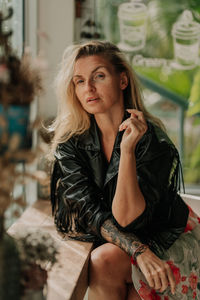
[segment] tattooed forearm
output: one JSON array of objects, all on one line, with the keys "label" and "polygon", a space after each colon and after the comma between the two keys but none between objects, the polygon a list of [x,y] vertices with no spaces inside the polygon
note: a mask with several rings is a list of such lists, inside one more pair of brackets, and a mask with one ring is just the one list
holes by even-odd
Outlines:
[{"label": "tattooed forearm", "polygon": [[136,254],[137,252],[137,256],[146,250],[147,247],[141,243],[137,236],[134,235],[134,234],[121,231],[114,225],[111,219],[107,219],[103,224],[101,228],[101,234],[104,239],[109,242],[114,244],[119,247],[126,252],[126,253],[131,256]]}]

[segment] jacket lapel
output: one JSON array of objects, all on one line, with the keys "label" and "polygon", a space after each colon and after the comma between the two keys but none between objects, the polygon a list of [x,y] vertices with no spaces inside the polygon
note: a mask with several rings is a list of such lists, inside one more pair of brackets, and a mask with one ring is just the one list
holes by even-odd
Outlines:
[{"label": "jacket lapel", "polygon": [[105,167],[105,158],[101,148],[100,135],[98,127],[94,119],[92,117],[91,122],[91,126],[89,130],[79,138],[78,144],[78,148],[86,151],[89,158],[88,164],[90,164],[92,171],[93,178],[95,182],[100,188],[104,188],[108,184],[112,178],[118,174],[119,163],[120,157],[120,145],[123,133],[124,132],[118,132],[113,149],[112,155],[106,172]]},{"label": "jacket lapel", "polygon": [[118,174],[119,165],[120,155],[120,145],[123,133],[124,132],[118,132],[115,142],[111,158],[106,174],[104,185],[104,187],[108,184],[111,179]]},{"label": "jacket lapel", "polygon": [[[120,157],[120,144],[122,139],[123,133],[124,132],[118,132],[115,142],[111,158],[106,175],[105,181],[104,184],[104,188],[110,181],[110,180],[118,174],[119,165]],[[125,111],[123,119],[123,121],[128,118],[130,114],[126,111]]]},{"label": "jacket lapel", "polygon": [[104,161],[104,157],[101,148],[100,135],[98,127],[94,119],[95,118],[91,118],[91,126],[89,130],[87,132],[80,136],[78,142],[77,147],[85,152],[85,156],[88,160],[88,165],[91,169],[91,175],[93,180],[94,180],[98,187],[102,189],[104,184],[104,181],[106,174]]}]

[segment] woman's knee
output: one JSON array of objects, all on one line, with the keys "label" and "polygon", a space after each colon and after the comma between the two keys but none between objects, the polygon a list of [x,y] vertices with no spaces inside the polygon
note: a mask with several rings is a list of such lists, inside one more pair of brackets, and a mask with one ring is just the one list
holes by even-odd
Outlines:
[{"label": "woman's knee", "polygon": [[118,278],[118,276],[123,277],[128,280],[129,280],[131,271],[131,268],[130,259],[128,255],[118,247],[112,244],[108,243],[106,243],[97,248],[92,251],[90,261],[90,275],[92,276],[99,277],[102,281],[106,275],[107,280],[109,276],[113,276],[114,273]]}]

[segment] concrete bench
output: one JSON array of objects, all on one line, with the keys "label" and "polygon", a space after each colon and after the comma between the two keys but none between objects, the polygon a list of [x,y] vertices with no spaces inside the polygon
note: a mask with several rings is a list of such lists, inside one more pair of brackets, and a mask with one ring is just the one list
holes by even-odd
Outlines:
[{"label": "concrete bench", "polygon": [[55,264],[48,275],[48,291],[47,300],[53,300],[57,299],[62,300],[80,300],[84,298],[88,285],[88,262],[90,253],[92,249],[92,243],[88,243],[69,240],[64,240],[60,234],[56,230],[51,212],[51,209],[49,201],[39,200],[30,207],[26,209],[20,218],[9,228],[8,233],[13,236],[18,232],[26,228],[31,228],[40,229],[49,233],[50,233],[59,249],[58,264]]},{"label": "concrete bench", "polygon": [[[64,240],[56,230],[51,213],[51,209],[49,201],[39,200],[25,211],[21,217],[8,230],[9,234],[13,235],[20,230],[29,227],[43,230],[49,232],[54,239],[59,248],[59,264],[54,266],[48,275],[48,293],[47,300],[53,300],[57,299],[62,300],[82,300],[86,292],[88,285],[88,260],[93,246],[92,243],[87,243],[68,240]],[[200,215],[200,197],[184,194],[180,195],[188,205],[190,205],[195,212]]]}]

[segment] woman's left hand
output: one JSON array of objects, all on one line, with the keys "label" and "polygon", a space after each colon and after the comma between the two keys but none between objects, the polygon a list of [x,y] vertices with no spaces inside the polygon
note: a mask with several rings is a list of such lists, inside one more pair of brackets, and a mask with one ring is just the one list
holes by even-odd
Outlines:
[{"label": "woman's left hand", "polygon": [[169,265],[158,257],[148,248],[136,258],[137,263],[140,269],[144,275],[150,287],[161,292],[162,292],[169,286],[170,286],[172,294],[174,294],[176,285],[175,279],[172,271]]},{"label": "woman's left hand", "polygon": [[144,116],[142,112],[135,109],[127,109],[127,110],[131,115],[129,118],[122,122],[122,123],[119,128],[119,131],[125,130],[122,140],[121,145],[121,149],[122,149],[128,152],[133,151],[135,148],[138,142],[145,133],[147,130],[147,125]]}]

